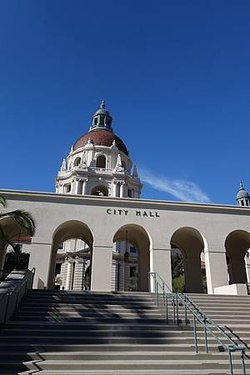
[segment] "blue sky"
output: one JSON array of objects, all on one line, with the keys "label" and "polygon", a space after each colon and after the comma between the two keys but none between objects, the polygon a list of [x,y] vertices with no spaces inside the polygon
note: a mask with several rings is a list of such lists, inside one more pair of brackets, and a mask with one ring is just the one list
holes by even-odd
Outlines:
[{"label": "blue sky", "polygon": [[249,163],[250,115],[250,2],[246,0],[97,0],[21,0],[0,0],[0,94],[1,164],[0,187],[25,190],[54,191],[55,177],[62,161],[77,138],[88,130],[91,116],[103,98],[112,115],[114,130],[125,142],[144,182],[143,197],[157,199],[199,201],[234,204],[240,179],[250,191]]}]

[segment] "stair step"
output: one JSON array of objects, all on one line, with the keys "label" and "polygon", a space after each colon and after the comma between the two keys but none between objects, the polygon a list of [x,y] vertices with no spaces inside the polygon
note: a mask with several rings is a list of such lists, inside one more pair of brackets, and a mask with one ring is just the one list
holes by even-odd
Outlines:
[{"label": "stair step", "polygon": [[[223,375],[228,375],[228,372],[223,370],[219,371],[218,369],[214,370],[211,369],[207,370],[199,369],[195,370],[183,369],[182,370],[181,374],[180,373],[179,369],[175,370],[176,369],[167,370],[169,369],[159,370],[155,370],[157,369],[151,370],[145,369],[141,370],[137,369],[138,370],[119,370],[119,372],[116,370],[108,370],[108,371],[100,369],[101,370],[71,370],[70,375]],[[68,370],[61,370],[57,371],[55,370],[51,371],[45,370],[41,370],[43,371],[39,371],[39,374],[44,375],[68,375]],[[242,372],[236,370],[233,375],[242,375]],[[31,372],[20,372],[19,375],[29,375]],[[13,375],[13,373],[5,373],[5,375]]]},{"label": "stair step", "polygon": [[[155,306],[155,296],[148,293],[108,293],[76,292],[35,290],[28,293],[12,321],[8,322],[1,330],[0,351],[0,374],[6,375],[13,374],[27,375],[38,371],[43,375],[178,375],[228,375],[228,353],[218,351],[218,342],[213,337],[208,339],[210,354],[205,353],[205,342],[202,327],[197,326],[199,354],[195,354],[193,331],[191,326],[177,326],[169,314],[171,324],[167,325],[163,315],[164,306]],[[250,323],[248,319],[250,311],[250,299],[241,299],[237,307],[230,308],[231,298],[216,298],[195,294],[194,301],[204,307],[214,319],[228,325],[244,339],[246,343],[250,341]],[[234,375],[240,374],[240,367],[239,352],[234,357]],[[184,319],[184,307],[179,303],[180,318]],[[168,298],[169,311],[172,311],[171,294]]]},{"label": "stair step", "polygon": [[[99,369],[107,370],[111,370],[115,367],[117,370],[124,369],[128,370],[129,369],[133,370],[138,369],[152,369],[150,370],[159,369],[178,369],[180,370],[189,368],[190,369],[200,369],[204,368],[209,369],[228,369],[228,360],[223,361],[223,360],[218,361],[210,359],[206,360],[181,360],[181,357],[178,361],[174,360],[157,360],[155,361],[151,359],[143,360],[142,361],[138,360],[131,359],[128,361],[120,360],[113,360],[91,361],[93,360],[85,361],[78,360],[70,361],[61,360],[53,361],[55,360],[38,361],[39,368],[46,370],[60,369],[64,370],[68,370],[70,372],[72,367],[76,370],[80,370],[84,368],[84,370]],[[234,361],[235,368],[240,368],[240,361]],[[32,363],[27,363],[26,361],[25,366],[29,366],[32,367]]]}]

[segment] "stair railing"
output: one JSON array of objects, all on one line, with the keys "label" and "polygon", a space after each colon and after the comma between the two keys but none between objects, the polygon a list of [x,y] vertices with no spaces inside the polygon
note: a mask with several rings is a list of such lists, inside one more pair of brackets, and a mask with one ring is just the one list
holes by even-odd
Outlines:
[{"label": "stair railing", "polygon": [[14,315],[17,310],[20,303],[24,295],[28,289],[32,289],[34,276],[35,272],[35,267],[31,270],[19,271],[12,271],[5,279],[0,285],[0,301],[1,307],[0,320],[0,324],[4,324]]},{"label": "stair railing", "polygon": [[193,327],[194,341],[195,352],[199,353],[198,333],[200,333],[198,326],[202,327],[204,336],[206,354],[209,352],[208,335],[209,334],[217,341],[219,352],[228,352],[229,369],[230,375],[234,375],[234,370],[232,353],[240,352],[242,375],[246,375],[245,354],[246,347],[230,337],[230,331],[227,330],[227,327],[221,326],[216,323],[191,300],[190,297],[185,294],[179,293],[173,293],[169,287],[159,275],[155,272],[149,272],[149,284],[155,296],[157,306],[163,307],[166,321],[169,323],[171,318],[173,323],[177,325],[184,323]]}]

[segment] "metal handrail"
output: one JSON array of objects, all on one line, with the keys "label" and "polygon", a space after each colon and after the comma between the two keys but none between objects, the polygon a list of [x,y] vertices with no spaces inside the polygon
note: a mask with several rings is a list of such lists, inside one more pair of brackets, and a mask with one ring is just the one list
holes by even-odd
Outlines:
[{"label": "metal handrail", "polygon": [[149,275],[150,283],[153,278],[154,286],[154,290],[156,297],[156,304],[159,305],[159,288],[162,292],[162,295],[166,321],[169,322],[169,297],[171,300],[171,305],[173,309],[173,322],[178,325],[183,321],[180,318],[180,307],[183,307],[184,311],[185,324],[187,325],[191,322],[188,318],[188,312],[190,312],[192,316],[194,337],[195,351],[197,353],[199,352],[197,326],[197,323],[203,326],[205,342],[205,350],[207,354],[209,350],[208,341],[208,334],[212,335],[216,340],[219,345],[218,350],[228,352],[229,367],[230,375],[234,375],[234,371],[232,357],[232,352],[240,352],[242,372],[243,375],[246,375],[245,356],[245,352],[246,348],[245,345],[240,345],[230,337],[229,333],[226,332],[226,327],[221,326],[216,323],[191,300],[190,297],[185,294],[179,293],[172,293],[170,288],[156,272],[150,272]]}]

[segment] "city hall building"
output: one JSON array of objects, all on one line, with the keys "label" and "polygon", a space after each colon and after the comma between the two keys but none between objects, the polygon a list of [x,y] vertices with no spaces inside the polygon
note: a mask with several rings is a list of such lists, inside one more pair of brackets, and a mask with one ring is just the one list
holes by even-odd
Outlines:
[{"label": "city hall building", "polygon": [[[250,196],[241,184],[237,197],[237,205],[202,204],[140,199],[142,185],[136,167],[133,163],[125,143],[116,134],[112,127],[112,118],[103,101],[93,116],[89,130],[77,140],[71,148],[69,155],[64,159],[56,179],[56,193],[48,193],[4,190],[0,192],[8,201],[8,210],[23,209],[31,213],[36,223],[36,232],[29,245],[23,245],[23,251],[30,250],[29,269],[35,267],[34,288],[58,288],[68,290],[117,291],[151,291],[148,272],[157,272],[170,288],[172,284],[171,254],[175,248],[182,252],[185,283],[185,291],[190,292],[203,292],[202,267],[205,272],[208,293],[222,293],[243,294],[247,293],[248,273],[248,250],[250,246]],[[9,237],[18,240],[19,230],[9,218],[0,222]],[[0,243],[0,264],[3,269],[5,259],[6,246]]]}]

